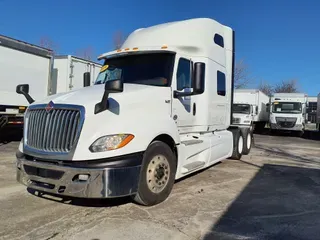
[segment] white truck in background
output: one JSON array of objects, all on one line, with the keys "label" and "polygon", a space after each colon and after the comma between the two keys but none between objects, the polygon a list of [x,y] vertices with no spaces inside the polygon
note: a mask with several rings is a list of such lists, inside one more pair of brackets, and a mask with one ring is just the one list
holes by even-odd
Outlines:
[{"label": "white truck in background", "polygon": [[65,92],[75,90],[84,87],[83,79],[83,75],[86,71],[90,73],[90,78],[93,81],[89,84],[93,84],[99,73],[101,68],[101,64],[74,56],[70,55],[56,55],[54,58],[54,62],[52,76],[52,80],[53,84],[49,95],[53,94]]},{"label": "white truck in background", "polygon": [[237,89],[234,91],[233,112],[233,124],[241,126],[250,126],[251,129],[259,131],[263,130],[266,124],[269,120],[269,113],[267,107],[270,100],[268,96],[262,92],[257,89]]},{"label": "white truck in background", "polygon": [[1,35],[0,36],[0,114],[0,129],[5,126],[10,127],[23,127],[23,114],[26,108],[29,104],[25,97],[16,94],[16,86],[21,82],[27,82],[30,87],[30,94],[36,98],[44,98],[48,95],[51,71],[53,62],[53,53],[51,50],[40,47],[24,42]]},{"label": "white truck in background", "polygon": [[281,131],[290,131],[294,134],[296,134],[301,137],[304,133],[307,114],[307,109],[308,105],[307,100],[307,95],[303,93],[276,93],[271,96],[270,101],[270,132]]},{"label": "white truck in background", "polygon": [[22,82],[28,83],[30,88],[30,94],[36,99],[42,99],[53,94],[70,91],[79,88],[83,86],[83,74],[89,71],[91,79],[95,79],[98,74],[101,67],[100,64],[85,60],[72,56],[55,56],[51,50],[1,35],[0,36],[0,126],[0,130],[6,128],[18,128],[22,129],[23,125],[23,115],[26,108],[29,104],[25,97],[16,94],[16,86]]},{"label": "white truck in background", "polygon": [[[24,185],[41,192],[84,198],[109,198],[129,195],[137,202],[144,205],[155,205],[165,200],[169,195],[176,180],[228,158],[240,159],[243,154],[248,154],[251,147],[251,129],[231,126],[234,80],[234,31],[212,19],[201,18],[168,23],[137,30],[131,33],[120,49],[103,54],[99,57],[104,63],[94,85],[66,93],[56,94],[44,99],[40,99],[29,106],[25,115],[24,135],[17,152],[17,180]],[[28,93],[28,85],[22,84],[17,87],[17,92],[31,98]]]}]

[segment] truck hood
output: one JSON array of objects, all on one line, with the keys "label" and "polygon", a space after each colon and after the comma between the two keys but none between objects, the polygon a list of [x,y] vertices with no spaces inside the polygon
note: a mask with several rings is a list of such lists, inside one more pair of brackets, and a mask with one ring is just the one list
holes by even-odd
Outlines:
[{"label": "truck hood", "polygon": [[[32,105],[39,104],[47,104],[51,101],[55,104],[71,104],[84,106],[86,109],[86,115],[89,114],[90,115],[94,113],[94,108],[97,103],[101,101],[104,91],[104,87],[103,83],[98,85],[94,85],[90,87],[86,87],[68,92],[56,94],[39,101],[35,101]],[[163,98],[163,93],[164,87],[151,86],[147,85],[135,84],[124,84],[123,88],[123,92],[119,93],[110,93],[109,98],[110,108],[117,107],[121,104],[130,105],[135,105],[143,101],[148,101],[148,99],[152,99]],[[170,97],[167,93],[165,97]],[[168,88],[166,88],[166,92],[168,92]]]},{"label": "truck hood", "polygon": [[[163,87],[132,84],[124,84],[124,88],[123,92],[109,94],[108,100],[109,102],[109,109],[94,115],[94,110],[96,103],[100,102],[104,92],[104,85],[97,85],[76,90],[62,94],[57,94],[36,102],[31,105],[42,104],[48,104],[51,100],[55,104],[70,104],[85,106],[85,114],[83,124],[77,146],[73,156],[66,156],[67,160],[80,160],[99,159],[118,156],[138,152],[144,151],[153,139],[157,136],[164,134],[171,136],[178,142],[178,133],[175,122],[171,116],[171,104],[172,92],[170,87]],[[100,137],[120,133],[128,133],[134,135],[134,139],[126,146],[117,150],[92,153],[89,149],[90,145]],[[51,158],[55,159],[56,155],[52,155]]]}]

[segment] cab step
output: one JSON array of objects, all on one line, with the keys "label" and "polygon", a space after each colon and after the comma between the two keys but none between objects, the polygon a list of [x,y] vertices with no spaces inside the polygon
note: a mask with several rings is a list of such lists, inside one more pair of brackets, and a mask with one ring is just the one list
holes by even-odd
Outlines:
[{"label": "cab step", "polygon": [[205,164],[205,162],[199,161],[195,161],[197,162],[193,162],[183,166],[182,171],[180,171],[184,174],[200,168],[204,166]]},{"label": "cab step", "polygon": [[203,143],[203,140],[195,139],[190,139],[192,140],[187,140],[180,142],[183,144],[187,146],[197,144]]}]

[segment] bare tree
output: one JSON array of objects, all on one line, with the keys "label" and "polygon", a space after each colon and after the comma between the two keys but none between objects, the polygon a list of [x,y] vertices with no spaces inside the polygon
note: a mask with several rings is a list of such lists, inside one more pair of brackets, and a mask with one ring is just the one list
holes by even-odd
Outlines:
[{"label": "bare tree", "polygon": [[90,46],[83,48],[76,51],[76,56],[77,56],[86,60],[93,60],[94,56],[94,52],[92,47]]},{"label": "bare tree", "polygon": [[252,79],[251,80],[249,69],[246,63],[242,60],[240,60],[235,64],[234,75],[234,84],[236,89],[244,88],[248,86]]},{"label": "bare tree", "polygon": [[53,51],[55,55],[56,53],[57,55],[58,49],[59,48],[57,43],[55,43],[52,39],[47,36],[44,36],[40,38],[39,44],[41,47],[49,49]]},{"label": "bare tree", "polygon": [[291,80],[283,81],[275,86],[274,88],[274,92],[277,93],[295,93],[299,91],[297,84],[297,80],[293,79]]},{"label": "bare tree", "polygon": [[114,49],[118,49],[121,48],[122,45],[125,41],[127,37],[122,31],[118,31],[114,33],[113,39],[114,45]]},{"label": "bare tree", "polygon": [[261,82],[259,86],[259,90],[266,94],[266,95],[271,96],[274,90],[274,88],[269,83],[265,82]]}]

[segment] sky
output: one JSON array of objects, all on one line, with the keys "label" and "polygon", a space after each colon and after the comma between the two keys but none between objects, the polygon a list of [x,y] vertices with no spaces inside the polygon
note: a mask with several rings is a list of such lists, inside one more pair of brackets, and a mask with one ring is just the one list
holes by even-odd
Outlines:
[{"label": "sky", "polygon": [[238,1],[234,0],[191,0],[132,1],[65,0],[0,0],[0,34],[35,44],[39,44],[42,38],[51,39],[57,47],[58,54],[75,54],[81,49],[92,48],[95,58],[102,53],[113,50],[113,35],[118,31],[128,34],[136,29],[167,22],[202,17],[212,18],[234,29],[236,33],[236,59],[244,61],[248,67],[252,80],[250,84],[252,88],[256,87],[262,82],[267,82],[273,84],[290,79],[297,79],[300,90],[311,96],[317,95],[320,91],[320,1],[314,0],[271,0],[267,1],[251,0]]}]

